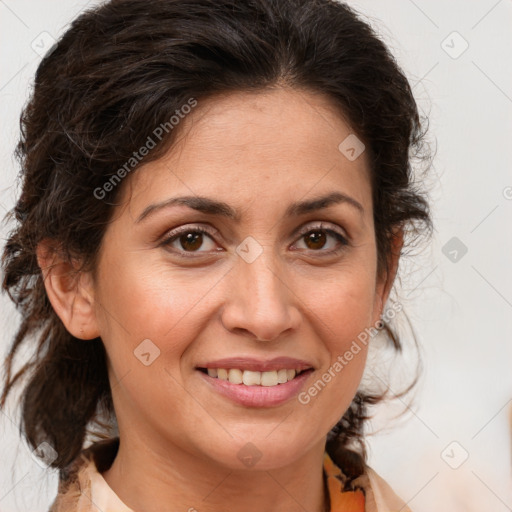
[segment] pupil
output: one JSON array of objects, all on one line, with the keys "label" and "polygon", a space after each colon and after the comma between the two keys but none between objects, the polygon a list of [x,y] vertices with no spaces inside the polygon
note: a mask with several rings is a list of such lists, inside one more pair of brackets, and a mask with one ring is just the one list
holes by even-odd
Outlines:
[{"label": "pupil", "polygon": [[[319,232],[314,232],[310,233],[308,237],[308,241],[313,243],[313,247],[311,248],[322,248],[325,242],[325,235],[323,232],[317,231]],[[319,245],[317,243],[321,242]]]},{"label": "pupil", "polygon": [[[184,249],[188,249],[193,250],[197,249],[201,246],[202,238],[202,234],[200,233],[189,233],[187,234],[182,236],[181,239],[181,244]],[[199,240],[199,243],[196,242]]]}]

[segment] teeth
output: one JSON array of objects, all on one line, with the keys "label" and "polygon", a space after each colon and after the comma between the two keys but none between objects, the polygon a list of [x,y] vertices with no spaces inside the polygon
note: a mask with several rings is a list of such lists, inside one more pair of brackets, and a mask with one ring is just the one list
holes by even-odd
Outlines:
[{"label": "teeth", "polygon": [[252,386],[259,385],[268,387],[275,386],[279,384],[283,384],[295,378],[295,376],[301,371],[298,369],[281,369],[277,371],[267,371],[263,372],[237,369],[208,368],[207,372],[209,376],[223,380],[228,381],[233,384],[243,384],[247,386]]},{"label": "teeth", "polygon": [[279,384],[286,383],[288,380],[287,375],[287,371],[286,369],[282,369],[278,371],[277,372],[277,379]]},{"label": "teeth", "polygon": [[270,371],[268,372],[262,372],[261,375],[261,385],[264,386],[276,386],[278,383],[278,378],[277,371]]},{"label": "teeth", "polygon": [[241,384],[243,381],[243,373],[241,370],[237,369],[230,369],[228,372],[228,381],[234,384]]},{"label": "teeth", "polygon": [[256,385],[260,385],[261,383],[261,372],[253,371],[249,371],[247,370],[242,372],[243,374],[243,383],[248,386]]}]

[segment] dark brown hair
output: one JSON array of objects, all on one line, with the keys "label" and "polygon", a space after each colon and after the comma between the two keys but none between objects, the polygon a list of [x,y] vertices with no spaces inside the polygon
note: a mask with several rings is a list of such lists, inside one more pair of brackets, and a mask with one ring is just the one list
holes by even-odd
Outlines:
[{"label": "dark brown hair", "polygon": [[[147,140],[148,136],[193,97],[200,103],[205,98],[232,91],[256,91],[281,85],[327,95],[366,146],[370,164],[379,273],[386,271],[394,228],[408,227],[408,241],[432,229],[426,196],[413,183],[411,162],[424,148],[424,130],[408,80],[376,32],[349,7],[333,0],[113,0],[80,14],[39,65],[32,94],[20,117],[21,135],[16,153],[21,166],[22,193],[9,218],[15,220],[3,253],[4,287],[23,317],[5,362],[6,374],[0,404],[3,408],[10,390],[24,376],[30,376],[22,395],[22,431],[34,449],[46,441],[59,455],[50,465],[65,469],[82,449],[88,430],[102,426],[101,417],[115,423],[104,346],[100,338],[85,342],[68,333],[48,301],[35,249],[42,239],[52,239],[64,256],[81,260],[85,268],[93,269],[104,232],[113,214],[121,186],[113,188],[99,200],[94,191],[103,187]],[[327,449],[334,451],[359,443],[363,461],[367,458],[362,434],[368,405],[377,403],[384,395],[359,393],[329,436]],[[179,126],[164,133],[156,148],[144,158],[144,163],[158,158],[171,147]],[[15,372],[14,359],[21,346],[34,343],[33,358]],[[385,323],[391,345],[399,352],[402,346],[397,333]]]}]

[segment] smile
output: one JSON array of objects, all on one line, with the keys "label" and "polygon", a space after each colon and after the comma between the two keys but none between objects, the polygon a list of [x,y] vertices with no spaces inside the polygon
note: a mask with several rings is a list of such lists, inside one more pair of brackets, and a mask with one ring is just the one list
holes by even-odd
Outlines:
[{"label": "smile", "polygon": [[207,373],[210,377],[230,382],[232,384],[242,384],[246,386],[261,386],[270,387],[284,384],[294,379],[303,372],[308,370],[282,369],[277,370],[260,372],[261,371],[244,370],[233,368],[229,369],[219,368],[199,368],[203,373]]},{"label": "smile", "polygon": [[294,369],[284,369],[259,372],[261,371],[244,370],[233,368],[228,369],[218,368],[197,368],[197,373],[203,380],[210,390],[237,404],[253,408],[261,408],[276,407],[289,401],[298,395],[305,386],[310,375],[314,372],[313,368],[305,369],[298,372]]}]

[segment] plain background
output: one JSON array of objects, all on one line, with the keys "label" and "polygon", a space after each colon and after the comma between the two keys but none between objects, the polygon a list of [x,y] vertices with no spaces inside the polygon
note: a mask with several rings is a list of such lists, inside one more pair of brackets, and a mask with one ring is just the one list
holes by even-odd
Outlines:
[{"label": "plain background", "polygon": [[[512,510],[511,449],[512,397],[512,275],[511,266],[512,175],[511,171],[512,101],[512,4],[510,0],[429,0],[358,0],[351,3],[384,39],[409,78],[421,111],[430,117],[431,142],[437,151],[428,183],[435,222],[434,237],[415,258],[411,257],[402,266],[402,288],[396,289],[421,343],[425,370],[413,403],[397,421],[389,418],[401,408],[391,405],[378,413],[371,425],[380,432],[369,438],[369,463],[416,512],[456,512],[487,511],[504,512]],[[18,118],[42,53],[80,11],[97,2],[44,0],[0,0],[1,71],[0,216],[15,204],[17,167],[12,155],[18,135]],[[39,467],[18,435],[16,412],[12,410],[0,413],[0,512],[45,512],[56,493],[57,474]],[[1,296],[1,356],[7,350],[17,323],[16,311],[5,296]],[[2,240],[8,234],[2,226]]]}]

